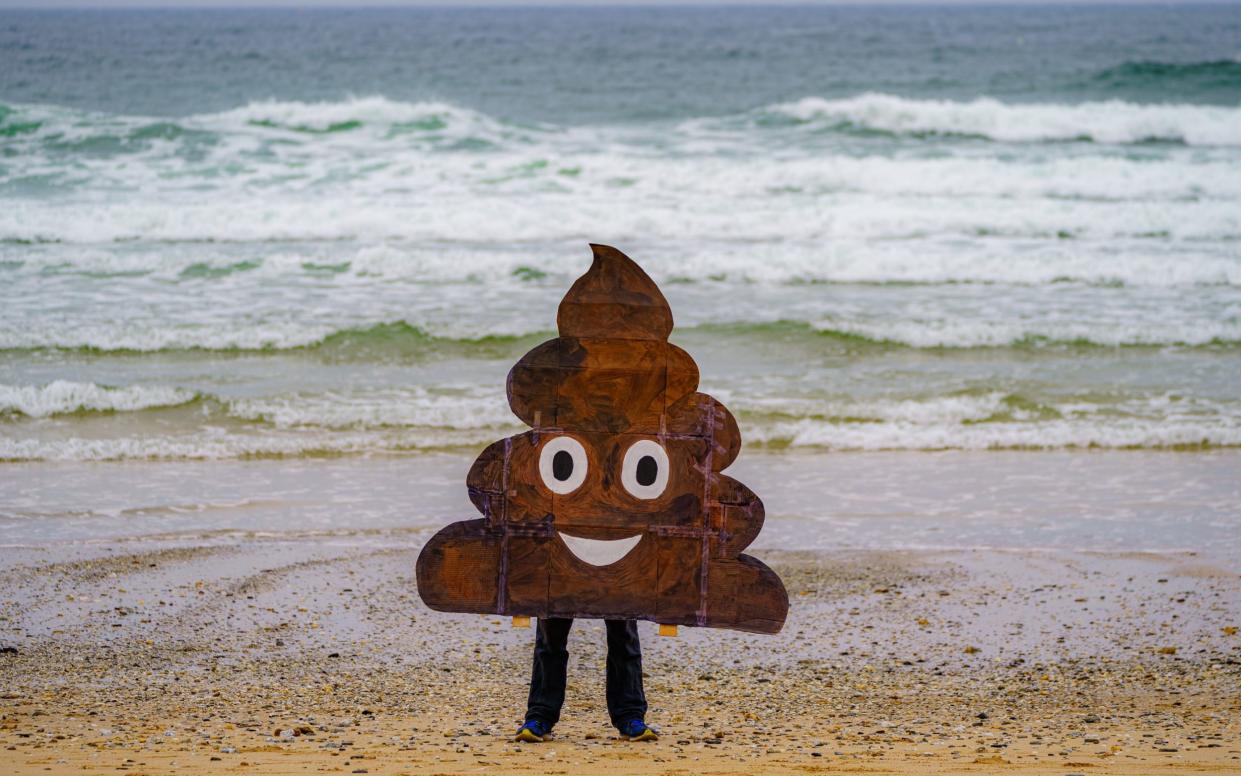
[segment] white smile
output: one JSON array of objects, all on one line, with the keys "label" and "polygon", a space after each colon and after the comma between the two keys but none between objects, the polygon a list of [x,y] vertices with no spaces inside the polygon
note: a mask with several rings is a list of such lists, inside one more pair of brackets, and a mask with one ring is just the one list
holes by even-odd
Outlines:
[{"label": "white smile", "polygon": [[641,539],[641,534],[622,539],[614,540],[597,540],[571,536],[562,532],[557,533],[575,557],[589,564],[597,566],[607,566],[620,560],[628,554],[638,543]]}]

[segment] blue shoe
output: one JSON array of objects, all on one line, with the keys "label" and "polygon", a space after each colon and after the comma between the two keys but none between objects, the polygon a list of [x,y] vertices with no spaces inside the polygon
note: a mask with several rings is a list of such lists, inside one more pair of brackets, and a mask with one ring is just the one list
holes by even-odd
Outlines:
[{"label": "blue shoe", "polygon": [[642,719],[632,719],[619,726],[619,730],[622,736],[631,741],[649,741],[658,740],[659,736],[657,729],[647,725]]},{"label": "blue shoe", "polygon": [[551,728],[540,721],[535,719],[528,720],[520,727],[515,736],[516,741],[531,743],[541,743],[550,735]]}]

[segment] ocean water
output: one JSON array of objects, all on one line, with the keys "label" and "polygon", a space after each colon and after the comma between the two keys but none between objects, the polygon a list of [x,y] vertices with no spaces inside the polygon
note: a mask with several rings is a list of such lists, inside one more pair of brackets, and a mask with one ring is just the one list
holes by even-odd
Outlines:
[{"label": "ocean water", "polygon": [[589,262],[588,241],[614,244],[638,260],[663,287],[678,322],[673,338],[699,361],[703,386],[737,413],[750,454],[1113,449],[1208,451],[1241,446],[1241,10],[1233,7],[1095,8],[894,8],[0,12],[0,478],[16,479],[32,462],[167,461],[450,453],[466,461],[481,445],[520,429],[503,398],[504,375],[519,355],[553,333],[557,302]]}]

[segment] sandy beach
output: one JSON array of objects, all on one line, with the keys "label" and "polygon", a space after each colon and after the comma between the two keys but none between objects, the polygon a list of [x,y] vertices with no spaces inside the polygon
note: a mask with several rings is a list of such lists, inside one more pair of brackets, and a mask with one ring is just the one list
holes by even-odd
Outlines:
[{"label": "sandy beach", "polygon": [[785,630],[775,637],[682,628],[678,638],[657,638],[653,624],[642,624],[650,717],[664,732],[657,744],[635,744],[615,739],[602,704],[602,624],[579,621],[571,638],[569,701],[553,742],[519,746],[508,739],[523,712],[532,632],[497,618],[433,613],[420,604],[411,574],[420,532],[374,531],[307,536],[234,533],[70,545],[76,549],[2,549],[0,770],[15,774],[118,771],[133,773],[602,773],[748,773],[752,772],[1136,774],[1241,772],[1241,576],[1189,552],[1162,555],[1000,551],[764,553],[787,583],[794,603]]}]

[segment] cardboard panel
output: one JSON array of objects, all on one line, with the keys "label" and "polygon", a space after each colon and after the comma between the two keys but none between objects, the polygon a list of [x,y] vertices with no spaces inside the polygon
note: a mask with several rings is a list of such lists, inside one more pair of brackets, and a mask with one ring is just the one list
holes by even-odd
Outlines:
[{"label": "cardboard panel", "polygon": [[539,471],[539,452],[541,444],[548,436],[537,430],[508,438],[506,467],[504,477],[504,498],[503,523],[526,525],[550,523],[553,511],[552,494],[543,483]]},{"label": "cardboard panel", "polygon": [[734,557],[748,546],[760,532],[765,518],[765,511],[762,502],[748,487],[727,475],[712,474],[712,498],[720,518],[719,526],[726,540],[721,549],[723,556]]},{"label": "cardboard panel", "polygon": [[667,383],[665,397],[665,411],[679,400],[695,392],[699,383],[699,369],[688,353],[674,345],[670,345],[667,354]]},{"label": "cardboard panel", "polygon": [[417,569],[418,590],[423,600],[430,608],[442,611],[475,612],[484,613],[496,611],[498,603],[498,581],[501,551],[500,534],[489,531],[485,519],[454,523],[434,536],[423,548],[420,554]]},{"label": "cardboard panel", "polygon": [[787,612],[788,602],[787,594],[777,575],[763,563],[749,556],[741,555],[735,560],[717,560],[711,562],[708,573],[711,579],[707,609],[709,623],[717,626],[762,633],[774,633],[780,630]]},{"label": "cardboard panel", "polygon": [[613,618],[637,618],[652,619],[655,612],[655,594],[657,578],[656,545],[649,535],[643,535],[637,546],[619,562],[606,566],[594,566],[580,560],[558,539],[556,549],[550,553],[548,606],[551,616]]},{"label": "cardboard panel", "polygon": [[656,621],[671,624],[697,625],[702,601],[702,552],[703,542],[702,538],[661,536],[658,540],[658,568]]},{"label": "cardboard panel", "polygon": [[507,440],[501,440],[486,447],[472,465],[467,477],[467,491],[471,501],[493,526],[502,521],[504,510],[504,487]]},{"label": "cardboard panel", "polygon": [[725,406],[706,394],[696,392],[687,395],[671,405],[667,410],[666,428],[668,435],[689,436],[711,440],[711,469],[718,472],[727,467],[741,451],[741,437],[735,419]]},{"label": "cardboard panel", "polygon": [[557,316],[558,329],[563,336],[607,338],[611,339],[666,340],[673,327],[671,310],[657,286],[641,268],[621,252],[609,246],[592,244],[593,262],[589,271],[575,282],[561,303]]},{"label": "cardboard panel", "polygon": [[562,359],[562,340],[558,338],[541,343],[522,357],[509,373],[506,382],[506,391],[512,411],[526,424],[536,428],[545,425],[555,425],[556,401],[556,373],[547,371],[559,367]]},{"label": "cardboard panel", "polygon": [[543,617],[548,616],[548,596],[550,585],[551,554],[554,541],[550,536],[524,535],[510,535],[506,544],[507,556],[506,583],[504,592],[505,614],[517,614]]},{"label": "cardboard panel", "polygon": [[622,368],[566,371],[558,386],[556,420],[559,427],[612,433],[635,432],[652,434],[660,431],[667,371],[662,367],[649,371],[641,371]]},{"label": "cardboard panel", "polygon": [[585,433],[572,435],[582,442],[587,452],[590,470],[585,483],[575,493],[554,496],[553,509],[557,525],[588,526],[621,526],[642,529],[652,525],[703,525],[703,498],[706,492],[704,473],[700,460],[708,444],[703,440],[687,439],[666,439],[663,446],[668,458],[668,482],[659,498],[641,499],[628,492],[621,479],[625,452],[638,440],[660,441],[654,435]]}]

